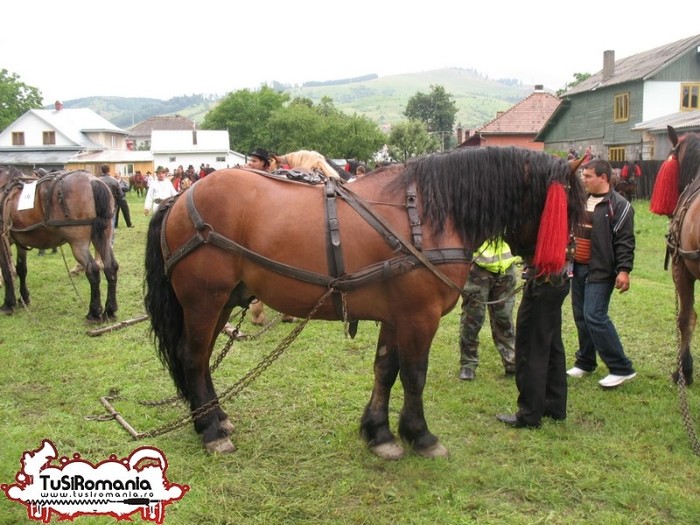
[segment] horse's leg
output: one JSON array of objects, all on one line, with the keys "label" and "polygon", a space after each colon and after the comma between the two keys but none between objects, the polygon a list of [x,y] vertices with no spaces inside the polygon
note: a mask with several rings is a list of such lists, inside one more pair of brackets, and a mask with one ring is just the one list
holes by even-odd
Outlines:
[{"label": "horse's leg", "polygon": [[[114,255],[109,239],[105,236],[95,247],[102,264],[102,268],[107,282],[107,296],[105,304],[104,311],[102,315],[104,320],[112,320],[116,319],[116,313],[118,309],[117,296],[117,280],[119,265]],[[100,298],[99,295],[99,279],[98,282],[98,302]],[[99,269],[99,263],[95,261],[98,266]]]},{"label": "horse's leg", "polygon": [[439,317],[431,320],[425,311],[421,319],[407,319],[397,326],[396,332],[399,351],[400,377],[404,392],[404,404],[399,419],[399,433],[403,439],[411,444],[414,451],[422,456],[431,458],[449,456],[448,451],[429,430],[424,416],[423,395],[427,374],[430,347],[435,333],[439,324]]},{"label": "horse's leg", "polygon": [[102,309],[100,295],[100,267],[90,253],[90,241],[85,242],[75,242],[71,243],[71,249],[74,256],[80,265],[84,268],[86,276],[90,284],[91,294],[88,313],[85,318],[91,322],[98,322],[102,320]]},{"label": "horse's leg", "polygon": [[673,266],[673,276],[678,296],[679,306],[677,325],[680,335],[680,355],[681,369],[676,370],[673,374],[673,381],[678,383],[679,375],[682,371],[686,385],[691,385],[693,381],[693,365],[691,351],[691,344],[697,318],[696,312],[694,308],[694,290],[695,278],[687,268],[683,259],[674,261]]},{"label": "horse's leg", "polygon": [[361,419],[360,434],[374,454],[384,459],[399,459],[404,456],[404,450],[396,441],[394,434],[390,431],[388,416],[390,394],[399,371],[399,361],[395,330],[386,323],[382,323],[378,340],[374,366],[374,385],[371,397],[365,409]]},{"label": "horse's leg", "polygon": [[219,320],[206,319],[200,315],[195,319],[188,320],[186,315],[184,322],[184,334],[178,346],[178,352],[189,394],[190,408],[193,414],[195,430],[200,433],[206,450],[211,453],[229,453],[236,450],[229,437],[233,427],[227,415],[218,404],[218,397],[215,391],[209,368],[209,361],[212,352],[213,342],[218,334],[216,328],[221,328]]},{"label": "horse's leg", "polygon": [[12,314],[17,303],[14,281],[13,265],[9,242],[4,237],[0,239],[0,269],[5,286],[4,302],[0,308],[0,312],[8,315]]},{"label": "horse's leg", "polygon": [[249,310],[251,317],[251,323],[258,326],[263,326],[266,322],[266,316],[264,310],[264,304],[259,300],[254,300],[250,305]]},{"label": "horse's leg", "polygon": [[16,271],[19,281],[19,288],[20,296],[25,306],[30,305],[30,294],[27,285],[27,250],[21,246],[17,246],[17,256]]}]

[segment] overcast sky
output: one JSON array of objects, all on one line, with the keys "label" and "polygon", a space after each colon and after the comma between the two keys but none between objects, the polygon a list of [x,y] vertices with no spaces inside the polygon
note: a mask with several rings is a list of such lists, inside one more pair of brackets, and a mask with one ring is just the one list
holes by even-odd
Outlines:
[{"label": "overcast sky", "polygon": [[504,0],[471,1],[331,0],[199,0],[179,2],[120,0],[112,3],[81,0],[15,0],[3,4],[0,31],[0,67],[18,75],[21,81],[40,90],[45,104],[90,96],[151,97],[161,99],[198,93],[222,95],[242,88],[255,88],[271,80],[292,84],[339,79],[375,73],[380,76],[426,71],[448,67],[474,69],[491,78],[516,78],[527,84],[542,84],[553,91],[564,86],[578,72],[594,73],[602,69],[604,50],[614,50],[617,59],[700,34],[697,2],[682,0],[666,4],[663,12],[637,0],[597,0],[580,2]]}]

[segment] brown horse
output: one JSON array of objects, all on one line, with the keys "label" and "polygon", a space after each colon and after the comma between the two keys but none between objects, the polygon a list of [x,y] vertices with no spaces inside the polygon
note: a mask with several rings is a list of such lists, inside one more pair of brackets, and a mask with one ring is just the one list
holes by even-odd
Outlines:
[{"label": "brown horse", "polygon": [[676,383],[680,378],[681,372],[686,385],[691,385],[693,381],[693,361],[691,351],[691,343],[697,319],[697,315],[694,306],[694,293],[695,281],[700,279],[700,230],[697,226],[700,222],[700,176],[700,133],[687,133],[679,138],[675,130],[669,126],[668,134],[673,146],[673,159],[667,162],[678,161],[679,187],[680,196],[671,220],[668,238],[668,248],[672,263],[672,274],[679,305],[677,316],[677,325],[680,335],[680,370],[674,371],[673,378]]},{"label": "brown horse", "polygon": [[[111,247],[113,231],[114,201],[110,189],[90,173],[85,171],[53,172],[41,178],[33,176],[28,177],[14,167],[0,169],[0,229],[3,233],[0,243],[0,267],[5,286],[5,296],[0,312],[11,314],[18,305],[13,278],[11,244],[17,246],[16,271],[19,281],[19,294],[25,305],[29,305],[30,297],[26,282],[27,269],[26,254],[30,247],[42,249],[52,248],[68,243],[76,260],[84,267],[91,287],[91,296],[87,318],[90,322],[115,318],[117,307],[116,291],[118,265]],[[90,253],[90,244],[93,244],[102,261],[108,286],[107,299],[103,312],[100,296],[100,267]]]},{"label": "brown horse", "polygon": [[148,182],[147,178],[142,175],[140,171],[137,171],[135,174],[129,177],[129,190],[135,190],[139,197],[143,197],[148,189]]},{"label": "brown horse", "polygon": [[631,176],[626,179],[621,179],[615,184],[614,189],[624,197],[628,202],[632,202],[636,196],[638,184],[637,177]]},{"label": "brown horse", "polygon": [[[375,356],[373,392],[361,420],[361,434],[373,453],[388,459],[402,458],[404,451],[389,426],[389,400],[392,386],[399,376],[405,393],[398,428],[400,436],[419,454],[428,457],[447,456],[447,450],[429,430],[424,416],[423,399],[430,347],[441,318],[456,305],[468,273],[471,252],[487,238],[503,235],[515,253],[528,258],[544,253],[536,239],[540,228],[545,239],[557,239],[556,265],[563,266],[568,233],[567,218],[578,217],[583,207],[583,190],[574,167],[545,153],[515,148],[460,149],[378,169],[348,186],[331,181],[314,186],[242,169],[218,170],[179,196],[164,201],[150,223],[146,249],[146,305],[159,354],[171,374],[179,394],[190,403],[195,428],[209,452],[235,451],[229,437],[233,426],[219,404],[208,367],[216,337],[235,306],[245,306],[256,296],[278,311],[304,319],[340,320],[374,320],[382,323]],[[549,207],[558,209],[558,220],[540,220]],[[548,226],[556,224],[558,236]]]}]

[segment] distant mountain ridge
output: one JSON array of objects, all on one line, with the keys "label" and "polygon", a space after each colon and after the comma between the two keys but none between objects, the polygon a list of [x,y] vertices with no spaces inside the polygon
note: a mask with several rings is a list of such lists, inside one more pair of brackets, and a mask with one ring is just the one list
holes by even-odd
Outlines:
[{"label": "distant mountain ridge", "polygon": [[[298,86],[289,86],[274,81],[270,83],[271,87],[289,93],[290,97],[306,97],[318,103],[324,96],[332,98],[335,106],[346,114],[357,114],[366,116],[385,129],[405,119],[403,113],[410,98],[418,92],[429,93],[432,85],[442,85],[455,101],[458,109],[456,123],[466,128],[474,128],[485,124],[495,118],[498,112],[506,110],[530,94],[534,87],[521,84],[517,79],[506,79],[492,80],[471,69],[445,68],[436,70],[379,77],[375,73],[352,78],[320,82],[308,82]],[[209,95],[177,96],[168,100],[146,98],[104,97],[97,96],[63,101],[65,108],[88,108],[125,130],[153,116],[178,114],[201,124],[206,113],[214,107],[223,96]]]}]

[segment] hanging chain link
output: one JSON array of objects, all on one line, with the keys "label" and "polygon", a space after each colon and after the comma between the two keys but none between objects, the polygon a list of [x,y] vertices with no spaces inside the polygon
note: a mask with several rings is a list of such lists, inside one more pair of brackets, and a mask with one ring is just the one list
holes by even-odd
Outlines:
[{"label": "hanging chain link", "polygon": [[[155,429],[144,432],[135,432],[131,434],[135,440],[159,436],[183,427],[199,418],[203,417],[216,409],[222,404],[237,395],[245,389],[279,358],[302,331],[308,322],[323,304],[333,291],[330,287],[324,294],[305,318],[299,322],[289,334],[285,336],[276,348],[266,356],[252,369],[234,384],[217,397],[187,415]],[[216,369],[229,351],[241,325],[245,314],[245,309],[229,340],[220,354],[214,362],[210,369],[212,371]],[[157,406],[172,403],[178,400],[178,396],[170,399],[154,402],[142,402],[151,406]],[[105,398],[109,401],[116,399],[116,394]],[[89,418],[92,419],[106,420],[104,418]],[[108,419],[115,419],[111,415]]]}]

